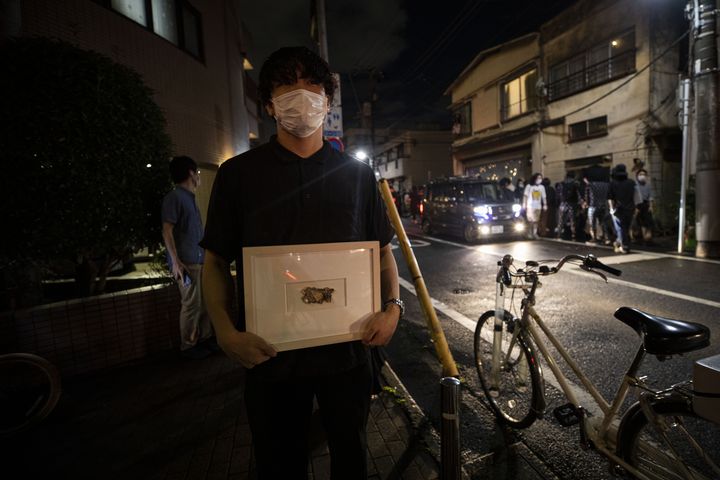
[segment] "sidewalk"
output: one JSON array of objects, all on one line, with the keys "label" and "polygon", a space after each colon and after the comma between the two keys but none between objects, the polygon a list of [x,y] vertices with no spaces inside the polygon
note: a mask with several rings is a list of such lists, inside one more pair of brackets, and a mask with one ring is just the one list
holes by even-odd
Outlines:
[{"label": "sidewalk", "polygon": [[[0,444],[5,475],[15,471],[16,478],[39,478],[50,475],[55,478],[180,479],[256,479],[252,454],[252,441],[243,402],[244,369],[221,354],[197,361],[182,360],[172,352],[139,364],[66,381],[60,402],[49,418],[34,428]],[[388,388],[372,404],[368,428],[368,466],[370,479],[438,479],[439,466],[428,451],[421,425],[419,429],[408,414],[410,402],[393,388]],[[314,415],[311,435],[312,455],[309,478],[316,480],[329,478],[329,455],[318,415]],[[282,461],[282,452],[278,452],[278,461]]]}]

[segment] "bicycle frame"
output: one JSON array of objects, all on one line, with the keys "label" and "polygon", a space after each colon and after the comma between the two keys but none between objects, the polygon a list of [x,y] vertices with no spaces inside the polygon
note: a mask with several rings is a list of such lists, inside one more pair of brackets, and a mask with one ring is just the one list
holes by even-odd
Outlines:
[{"label": "bicycle frame", "polygon": [[[520,332],[524,331],[539,350],[551,370],[564,394],[580,415],[581,444],[585,447],[593,446],[618,465],[639,478],[653,480],[635,469],[616,454],[618,426],[612,423],[621,419],[619,412],[628,395],[630,388],[644,385],[642,379],[637,378],[637,373],[645,355],[644,349],[641,344],[612,401],[608,402],[599,391],[593,382],[589,379],[556,337],[552,333],[534,308],[536,290],[539,282],[537,274],[532,273],[524,279],[533,281],[531,285],[508,285],[507,288],[522,289],[525,295],[521,305],[521,318],[514,330],[506,352],[500,344],[500,333],[505,303],[504,287],[498,275],[495,315],[495,329],[493,341],[492,381],[497,382],[496,378],[503,360],[508,363]],[[584,407],[540,335],[541,330],[576,376],[602,412],[602,418],[588,419]],[[529,373],[526,368],[518,373],[522,380],[527,381]],[[692,478],[686,467],[680,461],[672,460],[685,471],[688,478]],[[655,453],[660,459],[668,457],[659,451]]]}]

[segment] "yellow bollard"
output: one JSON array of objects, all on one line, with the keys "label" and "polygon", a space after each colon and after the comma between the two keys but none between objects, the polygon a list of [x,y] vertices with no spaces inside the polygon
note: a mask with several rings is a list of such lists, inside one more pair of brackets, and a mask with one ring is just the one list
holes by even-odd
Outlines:
[{"label": "yellow bollard", "polygon": [[443,367],[443,377],[458,377],[459,375],[456,364],[449,349],[444,333],[438,319],[412,249],[392,197],[387,180],[381,179],[379,183],[381,194],[385,202],[389,217],[395,229],[400,247],[414,281],[416,292],[435,346],[436,353]]}]

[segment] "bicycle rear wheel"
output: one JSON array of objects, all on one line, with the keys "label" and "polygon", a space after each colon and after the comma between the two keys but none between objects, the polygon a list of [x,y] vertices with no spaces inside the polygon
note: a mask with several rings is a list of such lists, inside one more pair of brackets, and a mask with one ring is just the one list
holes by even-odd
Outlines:
[{"label": "bicycle rear wheel", "polygon": [[[504,310],[504,317],[501,323],[501,330],[495,331],[495,311],[491,310],[482,314],[477,323],[474,339],[475,362],[482,388],[491,407],[499,420],[504,423],[516,428],[525,428],[532,424],[544,410],[545,404],[542,374],[531,344],[520,331],[509,355],[507,354],[516,324],[510,312]],[[500,354],[494,355],[493,343],[499,340]],[[493,367],[494,357],[496,361]]]},{"label": "bicycle rear wheel", "polygon": [[32,354],[18,353],[0,355],[0,412],[0,436],[8,436],[24,429],[46,417],[55,408],[61,393],[61,379],[58,371],[51,363],[41,357]]},{"label": "bicycle rear wheel", "polygon": [[[621,425],[618,452],[619,456],[647,477],[655,479],[670,479],[674,480],[689,479],[695,480],[720,478],[720,426],[697,416],[693,411],[689,402],[676,399],[655,402],[652,408],[658,416],[664,436],[653,423],[649,422],[639,404],[633,405],[628,411]],[[699,453],[694,443],[702,449]]]}]

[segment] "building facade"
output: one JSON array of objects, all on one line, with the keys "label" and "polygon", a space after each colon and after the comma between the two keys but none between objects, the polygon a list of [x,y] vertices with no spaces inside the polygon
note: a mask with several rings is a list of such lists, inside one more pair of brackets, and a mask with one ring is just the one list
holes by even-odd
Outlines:
[{"label": "building facade", "polygon": [[202,183],[196,198],[204,217],[215,172],[222,162],[248,149],[251,139],[258,137],[259,120],[256,90],[246,71],[250,66],[245,53],[245,41],[241,25],[239,4],[238,0],[210,0],[198,1],[176,0],[16,0],[3,3],[7,17],[3,22],[3,35],[43,36],[64,40],[84,49],[97,51],[139,72],[148,86],[155,91],[155,99],[165,115],[175,154],[190,156],[200,164]]},{"label": "building facade", "polygon": [[390,185],[398,192],[410,191],[414,187],[419,187],[426,184],[431,179],[452,174],[452,163],[450,153],[450,148],[452,140],[451,132],[445,131],[405,130],[389,135],[385,143],[378,148],[375,157],[374,169],[377,177],[387,179]]},{"label": "building facade", "polygon": [[480,52],[445,92],[452,95],[453,132],[454,140],[452,146],[453,174],[458,175],[478,175],[495,180],[505,177],[513,179],[528,178],[532,171],[533,152],[537,150],[537,135],[540,113],[537,103],[536,86],[540,67],[538,34],[533,33]]},{"label": "building facade", "polygon": [[[508,173],[526,178],[533,172],[540,172],[554,181],[560,181],[569,170],[579,172],[590,167],[608,175],[612,166],[623,163],[630,169],[648,169],[661,224],[671,226],[677,206],[680,181],[681,135],[676,116],[678,109],[676,100],[679,75],[686,70],[687,44],[682,37],[686,27],[682,4],[668,0],[581,0],[543,25],[538,33],[525,36],[481,53],[449,88],[457,127],[452,150],[457,173],[482,173],[501,176]],[[465,121],[467,104],[486,113],[469,115],[470,122]]]}]

